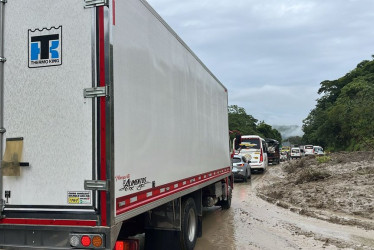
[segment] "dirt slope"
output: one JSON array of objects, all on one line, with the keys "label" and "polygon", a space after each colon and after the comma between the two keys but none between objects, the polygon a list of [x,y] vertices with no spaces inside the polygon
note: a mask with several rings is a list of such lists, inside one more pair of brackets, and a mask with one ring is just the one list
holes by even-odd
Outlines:
[{"label": "dirt slope", "polygon": [[258,189],[258,196],[271,202],[297,213],[318,218],[324,220],[339,224],[351,225],[355,225],[362,228],[374,230],[374,152],[355,152],[351,153],[343,152],[341,153],[335,153],[321,158],[317,157],[307,157],[300,160],[294,160],[275,166],[270,166],[264,177],[266,185]]}]

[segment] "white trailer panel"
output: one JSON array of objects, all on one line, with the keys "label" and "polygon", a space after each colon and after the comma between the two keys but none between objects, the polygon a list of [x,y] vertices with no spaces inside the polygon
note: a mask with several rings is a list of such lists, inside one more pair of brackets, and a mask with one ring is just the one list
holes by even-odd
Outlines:
[{"label": "white trailer panel", "polygon": [[[146,190],[151,190],[152,184],[157,187],[179,181],[216,170],[226,170],[230,166],[227,111],[227,91],[179,38],[145,2],[137,0],[116,1],[115,24],[112,28],[113,60],[114,70],[113,84],[114,114],[114,142],[115,194],[119,207],[130,205],[123,197]],[[130,203],[136,203],[138,198],[135,196],[130,199]],[[143,195],[151,197],[153,193],[149,192]]]},{"label": "white trailer panel", "polygon": [[[92,41],[93,9],[84,9],[84,2],[75,0],[54,1],[36,0],[17,0],[7,2],[5,12],[5,31],[4,38],[7,61],[4,66],[5,86],[4,124],[6,129],[5,138],[24,137],[23,156],[23,162],[30,162],[30,167],[21,168],[21,176],[3,176],[3,191],[10,190],[12,194],[8,200],[7,210],[13,205],[42,206],[92,206],[91,191],[83,193],[89,195],[89,199],[74,200],[69,198],[69,190],[71,198],[76,191],[84,191],[84,179],[93,179],[93,112],[92,99],[83,99],[83,89],[92,86],[93,79],[92,74],[93,70]],[[43,46],[46,46],[48,59],[43,58]],[[41,39],[58,34],[58,38],[51,38],[47,41]]]}]

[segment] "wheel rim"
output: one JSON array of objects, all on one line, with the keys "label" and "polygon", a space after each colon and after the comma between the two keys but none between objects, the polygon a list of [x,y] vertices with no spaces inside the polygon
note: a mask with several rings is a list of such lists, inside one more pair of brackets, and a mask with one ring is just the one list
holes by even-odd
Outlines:
[{"label": "wheel rim", "polygon": [[194,242],[193,241],[195,237],[196,231],[196,226],[197,224],[195,212],[193,209],[191,209],[189,210],[188,219],[188,238],[190,242]]}]

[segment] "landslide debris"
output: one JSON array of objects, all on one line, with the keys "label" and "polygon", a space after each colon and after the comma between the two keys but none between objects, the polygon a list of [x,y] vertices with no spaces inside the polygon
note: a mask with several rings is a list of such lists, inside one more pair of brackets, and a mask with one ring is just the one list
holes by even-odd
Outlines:
[{"label": "landslide debris", "polygon": [[266,185],[257,189],[258,196],[271,202],[295,212],[340,224],[354,225],[362,227],[366,229],[374,229],[374,152],[341,152],[319,157],[310,156],[297,160],[292,160],[276,166],[270,166],[264,177]]}]

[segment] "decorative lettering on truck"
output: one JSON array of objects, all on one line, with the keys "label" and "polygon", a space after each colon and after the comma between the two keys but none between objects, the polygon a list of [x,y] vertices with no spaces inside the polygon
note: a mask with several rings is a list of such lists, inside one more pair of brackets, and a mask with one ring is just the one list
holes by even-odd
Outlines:
[{"label": "decorative lettering on truck", "polygon": [[115,180],[118,181],[122,181],[122,187],[118,190],[121,191],[139,191],[143,189],[146,185],[152,183],[147,181],[147,177],[139,178],[135,179],[131,179],[130,174],[126,174],[128,175],[119,175],[115,176]]}]

